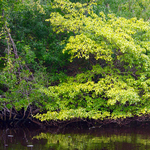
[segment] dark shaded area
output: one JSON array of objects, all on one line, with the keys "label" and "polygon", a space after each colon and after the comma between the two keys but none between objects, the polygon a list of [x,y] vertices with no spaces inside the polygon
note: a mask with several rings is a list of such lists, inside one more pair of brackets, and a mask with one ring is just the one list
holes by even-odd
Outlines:
[{"label": "dark shaded area", "polygon": [[[35,111],[30,112],[30,108],[29,108],[26,110],[23,109],[17,112],[16,113],[16,114],[11,116],[11,119],[9,112],[6,112],[5,116],[2,117],[2,111],[0,111],[0,128],[7,128],[26,127],[30,128],[34,127],[42,129],[46,129],[55,128],[57,129],[57,132],[59,132],[63,129],[71,128],[82,129],[97,129],[102,127],[105,128],[120,128],[124,127],[129,128],[135,128],[140,127],[145,128],[150,126],[149,115],[145,116],[140,116],[142,117],[137,116],[129,118],[121,119],[122,118],[118,119],[114,120],[115,119],[109,119],[99,120],[101,119],[96,120],[87,118],[76,118],[69,120],[64,121],[60,120],[56,120],[46,121],[41,122],[41,121],[37,119],[32,116],[32,112],[34,112]],[[40,112],[38,111],[38,109],[36,113]],[[10,112],[13,114],[12,112],[14,111]]]},{"label": "dark shaded area", "polygon": [[37,150],[42,148],[43,147],[41,146],[46,144],[46,140],[42,139],[41,140],[33,139],[31,138],[41,132],[42,131],[35,127],[33,129],[33,127],[31,128],[16,128],[14,129],[8,128],[1,130],[0,131],[0,149],[11,149],[9,148],[17,150],[21,149],[26,150],[27,148],[31,150],[33,145],[35,150],[36,148]]}]

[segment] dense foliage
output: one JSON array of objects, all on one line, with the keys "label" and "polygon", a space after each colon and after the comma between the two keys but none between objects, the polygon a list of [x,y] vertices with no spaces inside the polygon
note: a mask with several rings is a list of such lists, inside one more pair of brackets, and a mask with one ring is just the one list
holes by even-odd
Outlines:
[{"label": "dense foliage", "polygon": [[1,49],[1,64],[0,69],[2,70],[0,78],[0,93],[3,97],[0,101],[2,119],[13,119],[17,111],[23,110],[23,117],[27,118],[41,110],[42,114],[38,114],[34,117],[41,120],[68,120],[76,118],[105,119],[114,119],[145,115],[150,113],[150,26],[149,17],[150,1],[135,0],[131,1],[119,1],[109,0],[105,1],[69,0],[38,1],[34,2],[27,0],[6,2],[2,0],[1,2],[3,9],[1,12],[2,16],[1,29],[1,41],[0,45]]},{"label": "dense foliage", "polygon": [[126,19],[121,17],[117,17],[113,14],[105,15],[102,11],[98,14],[93,12],[93,7],[95,7],[96,3],[83,4],[77,3],[72,3],[69,1],[55,1],[53,8],[60,9],[60,12],[51,13],[51,18],[47,20],[53,25],[53,29],[56,33],[71,32],[75,34],[68,39],[68,42],[62,52],[67,52],[71,55],[70,60],[71,61],[76,58],[85,60],[87,65],[88,69],[78,74],[74,77],[68,77],[65,82],[61,83],[57,86],[50,86],[48,89],[44,88],[39,89],[54,100],[48,106],[49,110],[47,114],[37,115],[41,120],[54,119],[64,120],[77,117],[97,119],[110,118],[116,119],[117,118],[130,117],[135,115],[139,115],[143,113],[149,113],[150,83],[150,59],[149,55],[150,49],[149,50],[150,43],[149,39],[150,35],[150,29],[149,22],[145,22],[141,19],[139,20],[136,18]]}]

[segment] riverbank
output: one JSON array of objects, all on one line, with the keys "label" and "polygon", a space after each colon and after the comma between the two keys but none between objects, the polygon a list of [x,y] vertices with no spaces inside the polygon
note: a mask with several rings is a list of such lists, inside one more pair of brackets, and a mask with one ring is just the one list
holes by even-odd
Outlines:
[{"label": "riverbank", "polygon": [[59,130],[61,129],[70,127],[77,128],[81,129],[86,128],[92,129],[93,128],[111,127],[116,128],[125,127],[129,128],[134,127],[145,127],[150,126],[150,117],[149,115],[145,115],[143,116],[137,116],[125,118],[113,119],[102,119],[104,120],[97,119],[97,120],[85,118],[75,118],[70,120],[60,121],[62,120],[57,120],[43,121],[43,122],[30,116],[28,118],[6,120],[0,120],[0,128],[11,128],[26,127],[30,128],[34,127],[43,129],[48,128],[56,128]]}]

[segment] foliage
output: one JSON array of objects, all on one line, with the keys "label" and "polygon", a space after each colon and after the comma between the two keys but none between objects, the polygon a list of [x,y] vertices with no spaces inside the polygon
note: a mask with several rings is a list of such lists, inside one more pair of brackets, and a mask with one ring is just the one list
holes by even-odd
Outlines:
[{"label": "foliage", "polygon": [[63,52],[68,52],[71,56],[70,61],[76,58],[88,60],[93,69],[84,72],[73,77],[68,77],[67,81],[61,83],[57,86],[51,86],[48,88],[41,88],[40,91],[53,99],[52,103],[47,105],[49,111],[45,114],[35,116],[41,120],[66,120],[74,117],[102,119],[107,117],[115,119],[120,118],[131,117],[131,116],[144,114],[150,112],[150,100],[149,102],[150,94],[150,51],[149,46],[150,48],[150,26],[149,22],[146,22],[141,19],[134,18],[128,19],[121,17],[117,17],[113,14],[108,14],[107,16],[102,12],[98,15],[93,12],[93,7],[97,4],[92,2],[88,4],[74,3],[67,1],[54,1],[53,9],[59,9],[59,12],[51,12],[50,19],[46,19],[52,24],[53,30],[58,34],[66,32],[70,33],[74,32],[74,36],[70,36],[64,49]]},{"label": "foliage", "polygon": [[[21,8],[24,9],[25,4],[19,3],[22,1],[20,1],[9,3],[2,1],[3,6],[2,21],[1,40],[2,38],[1,46],[2,44],[2,53],[1,53],[3,57],[0,58],[0,61],[4,63],[3,64],[1,68],[0,79],[0,101],[1,115],[1,119],[6,121],[7,120],[15,119],[16,120],[21,119],[19,118],[29,117],[33,111],[37,109],[42,107],[44,110],[44,106],[45,100],[49,101],[49,99],[36,89],[38,89],[40,85],[41,86],[47,86],[47,85],[49,81],[40,81],[44,78],[46,80],[47,76],[45,72],[45,67],[42,66],[39,61],[38,66],[35,60],[35,55],[30,46],[25,44],[24,43],[22,52],[24,56],[21,55],[16,46],[15,42],[12,37],[11,31],[9,27],[9,24],[11,27],[10,19],[11,15],[15,12],[19,12]],[[30,67],[30,64],[36,64],[36,69],[38,69],[33,71],[37,73],[34,76],[31,71],[32,67]],[[22,111],[20,110],[24,110],[22,117],[18,112],[21,111],[22,114]],[[10,11],[12,11],[12,13],[10,16]],[[27,110],[29,111],[27,117]],[[19,41],[18,40],[17,44],[21,42]],[[18,118],[16,119],[16,115]],[[13,6],[10,5],[13,4]],[[41,71],[42,73],[39,72]]]},{"label": "foliage", "polygon": [[37,70],[38,68],[37,67],[39,62],[43,64],[43,66],[46,66],[48,71],[51,72],[55,72],[66,64],[68,55],[66,54],[62,54],[61,50],[62,52],[63,45],[60,45],[60,41],[64,38],[62,35],[56,35],[52,30],[51,26],[46,22],[45,21],[46,17],[47,19],[52,10],[52,6],[51,2],[46,4],[39,3],[41,2],[39,1],[35,2],[31,2],[27,0],[20,4],[16,6],[22,8],[17,11],[13,11],[11,12],[9,20],[8,20],[10,28],[11,29],[13,38],[16,40],[16,45],[18,49],[19,55],[24,58],[29,67],[33,69],[33,70]]},{"label": "foliage", "polygon": [[150,19],[149,17],[150,15],[150,0],[145,1],[141,0],[131,0],[133,1],[128,1],[127,3],[127,1],[121,4],[120,3],[119,10],[120,8],[119,12],[120,10],[119,14],[121,14],[122,13],[123,15],[122,11],[123,13],[124,11],[124,17],[125,15],[127,16],[125,13],[129,12],[128,13],[128,17],[129,16],[140,18],[142,18],[146,20]]},{"label": "foliage", "polygon": [[[2,0],[0,6],[2,6],[0,27],[0,64],[0,93],[4,98],[0,98],[0,106],[2,111],[7,110],[7,116],[11,113],[11,109],[19,111],[22,109],[26,110],[31,106],[35,106],[44,112],[35,116],[42,121],[49,120],[69,120],[75,118],[103,119],[107,118],[112,119],[131,117],[135,115],[150,114],[150,36],[149,9],[150,2],[141,0],[126,1],[102,0],[92,1],[94,0],[63,0],[43,1],[17,0],[6,1]],[[46,110],[48,112],[43,114]]]},{"label": "foliage", "polygon": [[[8,88],[6,92],[2,94],[4,94],[5,98],[0,98],[0,104],[1,108],[7,107],[6,108],[10,109],[13,107],[17,110],[19,110],[23,108],[25,109],[29,108],[27,107],[33,104],[31,103],[35,103],[38,104],[40,100],[44,98],[41,93],[40,94],[38,90],[37,92],[36,82],[33,78],[33,76],[31,72],[23,65],[26,63],[19,58],[17,59],[12,58],[14,57],[10,55],[6,63],[6,66],[1,73],[0,80],[0,84],[4,85]],[[39,105],[38,107],[40,107]]]},{"label": "foliage", "polygon": [[104,0],[106,1],[101,0],[97,0],[96,2],[97,4],[98,5],[94,6],[94,11],[97,15],[100,11],[104,11],[106,15],[107,14],[111,12],[117,14],[115,15],[121,17],[130,18],[137,17],[138,19],[143,18],[145,20],[149,20],[150,12],[150,1],[148,0],[144,1],[146,0],[127,0],[129,1],[123,0]]}]

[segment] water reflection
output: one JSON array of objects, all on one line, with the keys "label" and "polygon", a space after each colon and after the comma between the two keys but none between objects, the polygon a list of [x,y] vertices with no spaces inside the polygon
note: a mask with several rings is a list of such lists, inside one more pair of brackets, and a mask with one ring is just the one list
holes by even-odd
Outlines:
[{"label": "water reflection", "polygon": [[93,130],[86,129],[82,130],[72,129],[66,129],[58,133],[55,132],[58,130],[53,129],[49,129],[46,131],[37,130],[21,129],[10,129],[0,130],[0,150],[55,150],[128,150],[141,150],[150,149],[150,134],[149,129],[128,129],[123,128],[121,129],[100,128],[98,129],[91,129]]},{"label": "water reflection", "polygon": [[40,132],[39,130],[35,130],[31,131],[26,128],[22,129],[23,128],[15,129],[8,129],[10,128],[6,129],[0,130],[0,150],[32,150],[34,149],[39,150],[43,150],[43,146],[41,146],[46,144],[46,140],[39,140],[33,139],[35,140],[31,139]]}]

